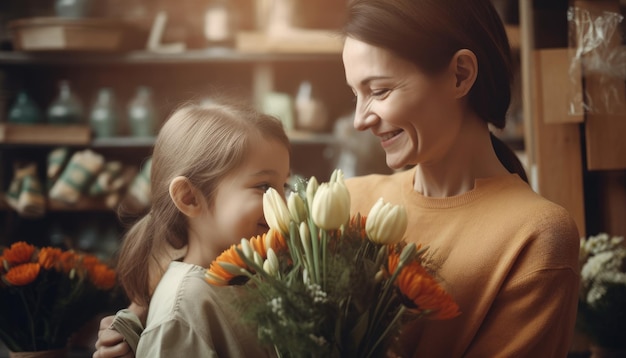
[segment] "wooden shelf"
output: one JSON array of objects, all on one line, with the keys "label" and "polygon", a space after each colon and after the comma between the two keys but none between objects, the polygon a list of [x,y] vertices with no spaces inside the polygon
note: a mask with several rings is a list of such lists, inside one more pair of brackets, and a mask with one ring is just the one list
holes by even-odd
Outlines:
[{"label": "wooden shelf", "polygon": [[148,148],[154,145],[155,137],[135,137],[127,136],[125,137],[97,138],[94,138],[91,143],[91,147],[96,148],[124,148],[122,147],[131,148]]},{"label": "wooden shelf", "polygon": [[37,145],[89,145],[91,138],[91,131],[89,127],[84,125],[62,125],[40,124],[34,124],[30,125],[22,124],[0,123],[0,144]]},{"label": "wooden shelf", "polygon": [[112,209],[106,206],[102,198],[82,197],[74,205],[70,205],[57,201],[48,199],[47,207],[46,209],[52,212],[61,212],[65,211],[69,212],[78,211],[113,211],[116,209]]},{"label": "wooden shelf", "polygon": [[328,30],[314,30],[292,29],[294,28],[281,31],[275,31],[275,33],[267,34],[260,32],[241,32],[237,34],[237,50],[243,53],[288,53],[323,54],[340,55],[343,47],[343,40],[341,35],[334,31]]},{"label": "wooden shelf", "polygon": [[232,49],[210,48],[212,49],[190,50],[180,53],[169,54],[165,53],[155,53],[147,51],[134,51],[123,53],[75,53],[69,54],[61,51],[55,52],[0,51],[0,65],[60,65],[64,66],[73,65],[134,65],[157,64],[204,64],[237,63],[249,64],[279,62],[341,61],[341,56],[339,52],[331,53],[322,53],[284,52],[280,53],[272,52],[265,52],[245,53]]},{"label": "wooden shelf", "polygon": [[[91,147],[96,148],[135,147],[135,148],[150,147],[154,145],[155,138],[123,137],[112,137],[110,138],[95,138],[91,143]],[[337,140],[332,133],[319,133],[295,130],[287,133],[291,143],[300,145],[305,144],[331,144]]]},{"label": "wooden shelf", "polygon": [[[0,126],[0,144],[25,145],[62,145],[89,146],[93,148],[147,148],[153,146],[155,138],[123,137],[99,138],[91,139],[91,131],[89,127],[85,125],[49,125],[45,124],[25,125],[2,123]],[[302,131],[291,131],[287,132],[292,144],[333,144],[337,139],[330,133],[318,133]]]}]

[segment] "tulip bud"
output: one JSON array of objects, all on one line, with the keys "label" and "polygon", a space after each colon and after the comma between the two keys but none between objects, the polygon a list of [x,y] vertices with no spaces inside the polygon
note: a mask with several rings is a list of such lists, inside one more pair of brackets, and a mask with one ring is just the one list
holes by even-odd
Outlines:
[{"label": "tulip bud", "polygon": [[254,261],[257,266],[262,267],[264,262],[263,258],[261,256],[258,252],[254,251],[253,255]]},{"label": "tulip bud", "polygon": [[350,196],[346,186],[341,182],[329,182],[320,185],[314,197],[311,212],[312,219],[317,226],[325,230],[334,230],[338,229],[344,224],[348,222],[350,214]]},{"label": "tulip bud", "polygon": [[308,243],[310,241],[310,237],[311,235],[308,227],[306,223],[302,222],[304,223],[300,223],[299,228],[299,234],[301,238],[302,241],[307,240]]},{"label": "tulip bud", "polygon": [[309,180],[307,184],[306,192],[306,196],[310,212],[312,209],[312,205],[314,197],[318,189],[319,185],[319,184],[317,180],[314,176],[309,179]]},{"label": "tulip bud", "polygon": [[343,173],[341,169],[335,169],[332,173],[329,181],[330,183],[337,182],[343,184],[341,185],[345,185],[344,181],[344,177]]},{"label": "tulip bud", "polygon": [[306,212],[305,204],[303,200],[298,193],[292,193],[288,199],[288,208],[292,218],[298,224],[306,220],[307,215]]},{"label": "tulip bud", "polygon": [[218,265],[224,269],[225,271],[234,276],[238,276],[247,275],[248,271],[244,269],[237,265],[232,264],[227,262],[218,262]]},{"label": "tulip bud", "polygon": [[264,261],[263,266],[263,270],[269,274],[273,276],[276,276],[278,272],[279,268],[279,262],[277,257],[273,250],[270,248],[267,253],[267,259]]},{"label": "tulip bud", "polygon": [[217,285],[224,286],[228,285],[228,281],[224,280],[223,278],[219,276],[214,274],[208,270],[206,270],[205,275],[206,280],[210,283],[214,285]]},{"label": "tulip bud", "polygon": [[371,209],[366,219],[366,232],[370,240],[375,243],[383,245],[390,245],[401,241],[406,230],[407,226],[407,216],[406,211],[403,206],[384,203],[381,197]]},{"label": "tulip bud", "polygon": [[241,250],[246,258],[247,258],[252,261],[254,261],[254,254],[253,256],[254,251],[250,244],[248,240],[242,237],[241,242]]},{"label": "tulip bud", "polygon": [[400,256],[398,266],[404,265],[406,263],[410,260],[412,260],[416,257],[417,253],[416,249],[416,245],[415,243],[411,243],[404,247],[400,254]]},{"label": "tulip bud", "polygon": [[280,194],[273,188],[269,188],[263,195],[263,207],[264,215],[269,227],[276,230],[285,236],[289,235],[289,225],[291,218],[288,208]]},{"label": "tulip bud", "polygon": [[385,276],[385,274],[383,270],[379,270],[375,275],[374,280],[376,283],[381,283]]},{"label": "tulip bud", "polygon": [[309,284],[310,284],[309,274],[307,268],[303,269],[302,275],[303,279],[303,283],[308,285]]}]

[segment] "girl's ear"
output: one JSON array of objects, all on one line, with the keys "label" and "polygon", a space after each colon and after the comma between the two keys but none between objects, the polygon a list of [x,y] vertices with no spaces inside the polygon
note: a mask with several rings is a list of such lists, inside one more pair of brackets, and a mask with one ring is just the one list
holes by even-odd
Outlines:
[{"label": "girl's ear", "polygon": [[199,215],[202,211],[203,198],[200,193],[189,181],[186,177],[178,176],[171,181],[169,187],[169,194],[176,207],[185,215],[189,217],[194,217]]},{"label": "girl's ear", "polygon": [[465,49],[461,49],[455,53],[450,63],[450,70],[455,74],[456,84],[455,92],[456,98],[461,98],[468,94],[476,80],[478,72],[478,64],[476,56],[471,50]]}]

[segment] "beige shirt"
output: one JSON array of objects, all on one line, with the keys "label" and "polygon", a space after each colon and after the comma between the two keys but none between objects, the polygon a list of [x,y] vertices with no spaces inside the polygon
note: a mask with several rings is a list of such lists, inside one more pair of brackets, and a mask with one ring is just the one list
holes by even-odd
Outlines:
[{"label": "beige shirt", "polygon": [[259,344],[256,339],[256,331],[244,326],[236,313],[229,304],[240,287],[231,286],[225,287],[214,287],[204,281],[204,267],[174,261],[169,265],[168,269],[158,285],[151,300],[145,329],[141,335],[136,354],[137,358],[148,357],[152,358],[167,357],[264,357],[270,355]]},{"label": "beige shirt", "polygon": [[399,351],[402,357],[566,357],[575,325],[579,279],[578,263],[579,235],[574,222],[565,209],[539,196],[515,174],[477,180],[474,189],[458,196],[443,198],[426,197],[413,190],[414,169],[388,176],[374,175],[346,180],[351,194],[352,211],[366,215],[378,198],[383,197],[386,202],[405,205],[410,221],[404,238],[428,248],[428,257],[432,267],[437,269],[444,287],[460,305],[461,315],[451,320],[437,321],[423,320],[405,327]]}]

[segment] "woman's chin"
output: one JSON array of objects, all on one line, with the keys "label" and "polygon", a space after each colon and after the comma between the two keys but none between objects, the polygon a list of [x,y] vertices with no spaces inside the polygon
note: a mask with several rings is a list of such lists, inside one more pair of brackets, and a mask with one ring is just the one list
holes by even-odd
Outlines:
[{"label": "woman's chin", "polygon": [[386,157],[386,163],[389,168],[393,170],[400,170],[405,168],[411,164],[404,158],[400,158],[399,156],[393,155],[389,155],[389,153]]}]

